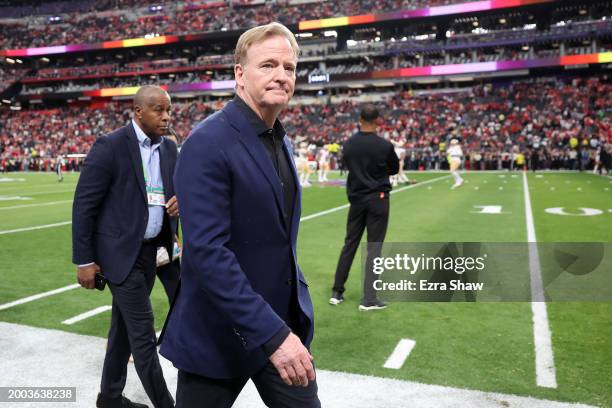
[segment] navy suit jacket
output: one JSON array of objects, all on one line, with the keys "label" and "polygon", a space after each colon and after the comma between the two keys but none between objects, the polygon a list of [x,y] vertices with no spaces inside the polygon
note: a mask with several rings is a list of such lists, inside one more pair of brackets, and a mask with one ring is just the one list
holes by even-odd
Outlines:
[{"label": "navy suit jacket", "polygon": [[[73,263],[78,265],[96,261],[107,279],[114,284],[120,284],[127,277],[135,262],[141,247],[148,220],[148,208],[142,162],[137,137],[132,123],[96,140],[85,160],[77,186],[74,199],[72,219]],[[172,175],[177,160],[177,148],[174,142],[163,138],[159,149],[161,172],[166,200],[170,199],[174,194]],[[169,217],[164,211],[164,222],[160,236],[161,242],[171,255],[177,225],[177,217]]]},{"label": "navy suit jacket", "polygon": [[[292,221],[287,226],[283,216],[284,199],[279,178],[262,143],[247,119],[234,102],[229,102],[225,107],[196,126],[182,147],[174,178],[178,200],[181,206],[181,222],[184,241],[181,275],[181,289],[168,319],[160,352],[181,370],[213,378],[232,378],[253,375],[267,363],[268,358],[261,347],[286,325],[290,313],[294,332],[308,348],[313,336],[313,310],[307,284],[297,265],[296,242],[300,217],[300,190],[288,139],[284,138],[283,151],[289,158],[297,190]],[[296,300],[294,310],[289,310],[292,294]]]}]

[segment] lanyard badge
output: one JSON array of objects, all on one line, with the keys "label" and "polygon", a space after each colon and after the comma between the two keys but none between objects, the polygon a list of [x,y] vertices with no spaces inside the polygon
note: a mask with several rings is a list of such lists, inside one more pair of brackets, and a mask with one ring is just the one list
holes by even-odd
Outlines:
[{"label": "lanyard badge", "polygon": [[152,187],[149,182],[148,172],[143,162],[143,169],[144,177],[146,188],[148,205],[153,206],[165,206],[166,202],[163,187]]}]

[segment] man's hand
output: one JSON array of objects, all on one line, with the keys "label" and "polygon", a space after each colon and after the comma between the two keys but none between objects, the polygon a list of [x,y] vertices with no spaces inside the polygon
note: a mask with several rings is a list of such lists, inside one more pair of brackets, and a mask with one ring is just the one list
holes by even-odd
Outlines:
[{"label": "man's hand", "polygon": [[77,278],[78,282],[83,288],[90,289],[95,289],[95,274],[100,271],[100,267],[94,263],[87,266],[81,267],[77,267]]},{"label": "man's hand", "polygon": [[179,211],[178,202],[175,195],[166,203],[166,206],[167,212],[169,216],[177,216],[179,215]]},{"label": "man's hand", "polygon": [[288,385],[300,385],[304,387],[308,387],[308,381],[315,381],[315,371],[312,362],[313,358],[295,334],[291,333],[289,335],[274,353],[270,356],[270,360],[277,370],[284,382]]}]

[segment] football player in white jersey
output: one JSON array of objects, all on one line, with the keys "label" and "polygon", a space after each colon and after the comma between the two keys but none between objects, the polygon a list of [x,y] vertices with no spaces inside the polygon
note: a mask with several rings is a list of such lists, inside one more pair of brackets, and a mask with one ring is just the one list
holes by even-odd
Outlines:
[{"label": "football player in white jersey", "polygon": [[318,162],[319,166],[318,175],[318,182],[324,182],[328,181],[327,175],[330,169],[330,154],[327,148],[327,144],[319,150],[318,155]]},{"label": "football player in white jersey", "polygon": [[459,174],[459,170],[463,157],[463,152],[461,147],[457,139],[453,139],[450,141],[450,145],[447,151],[447,157],[451,174],[454,178],[455,182],[451,188],[452,189],[458,188],[462,185],[464,181]]},{"label": "football player in white jersey", "polygon": [[310,187],[311,183],[308,181],[311,172],[308,161],[308,142],[301,142],[297,151],[298,155],[297,154],[296,165],[299,176],[301,187]]}]

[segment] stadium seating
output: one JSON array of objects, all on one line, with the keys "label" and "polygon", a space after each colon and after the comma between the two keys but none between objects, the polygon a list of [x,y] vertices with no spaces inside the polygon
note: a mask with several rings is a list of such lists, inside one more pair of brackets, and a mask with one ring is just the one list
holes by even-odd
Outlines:
[{"label": "stadium seating", "polygon": [[[514,152],[523,152],[534,143],[535,138],[540,139],[548,158],[544,166],[569,168],[570,139],[575,138],[588,154],[586,166],[591,165],[598,141],[612,141],[612,125],[610,118],[612,88],[608,76],[593,76],[565,81],[556,79],[517,81],[506,87],[479,86],[445,92],[414,94],[404,91],[396,91],[379,102],[385,118],[381,125],[384,136],[392,139],[403,138],[411,154],[408,158],[409,168],[433,168],[444,159],[439,146],[451,136],[461,138],[467,153],[479,153],[484,157],[483,168],[502,168],[504,159]],[[96,137],[127,123],[129,119],[130,104],[111,103],[103,107],[74,107],[41,111],[31,110],[20,112],[0,111],[0,159],[21,163],[17,167],[45,167],[34,164],[61,154],[86,153]],[[291,105],[282,116],[289,135],[299,141],[305,140],[318,145],[343,141],[357,130],[358,99],[347,95],[334,96],[333,103]],[[185,138],[196,123],[221,106],[224,101],[206,102],[196,100],[187,102],[175,102],[173,106],[173,123],[177,132]]]},{"label": "stadium seating", "polygon": [[[302,20],[316,19],[348,15],[373,14],[404,9],[420,8],[445,4],[463,2],[459,0],[450,1],[442,0],[421,0],[415,1],[389,0],[373,2],[362,0],[340,1],[324,1],[282,6],[274,3],[245,4],[227,1],[213,3],[214,7],[198,2],[165,2],[158,8],[153,9],[148,5],[160,5],[160,2],[133,1],[105,2],[93,12],[86,13],[82,11],[93,8],[95,2],[90,1],[78,6],[77,1],[60,3],[54,8],[45,3],[44,8],[35,9],[31,6],[3,8],[2,15],[9,17],[31,16],[25,20],[0,20],[0,49],[11,49],[66,44],[79,44],[140,37],[153,33],[161,35],[175,35],[240,29],[275,20],[288,24],[295,24]],[[102,28],[113,27],[112,34]]]}]

